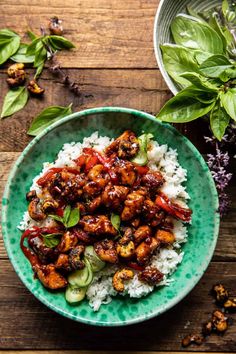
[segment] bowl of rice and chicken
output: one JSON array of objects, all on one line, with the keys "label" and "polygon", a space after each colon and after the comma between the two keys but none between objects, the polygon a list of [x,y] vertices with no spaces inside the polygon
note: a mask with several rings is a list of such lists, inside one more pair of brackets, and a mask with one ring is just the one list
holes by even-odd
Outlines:
[{"label": "bowl of rice and chicken", "polygon": [[206,269],[213,253],[218,233],[219,218],[217,193],[210,173],[203,159],[194,146],[171,126],[159,122],[152,116],[143,112],[122,108],[108,107],[83,111],[71,115],[52,125],[32,141],[19,158],[10,175],[3,198],[3,232],[5,245],[13,266],[23,282],[38,299],[55,311],[72,319],[94,325],[124,325],[142,321],[164,312],[182,299],[196,284]]}]

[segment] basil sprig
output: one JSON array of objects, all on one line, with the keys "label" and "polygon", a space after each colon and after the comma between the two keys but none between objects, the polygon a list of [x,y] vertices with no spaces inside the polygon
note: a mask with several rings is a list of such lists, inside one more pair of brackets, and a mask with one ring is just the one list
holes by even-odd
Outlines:
[{"label": "basil sprig", "polygon": [[112,226],[118,231],[119,231],[120,227],[121,220],[119,215],[114,213],[112,213],[111,216],[111,218],[110,218]]},{"label": "basil sprig", "polygon": [[[29,57],[34,55],[34,67],[36,68],[36,72],[35,77],[36,78],[40,75],[43,69],[45,63],[47,59],[51,57],[56,51],[65,50],[67,50],[75,47],[72,42],[71,42],[62,36],[52,35],[44,35],[46,36],[42,36],[34,38],[32,42],[28,47],[26,53]],[[31,38],[33,38],[32,33],[31,34]]]},{"label": "basil sprig", "polygon": [[42,235],[43,239],[43,241],[45,245],[46,246],[50,248],[56,247],[60,242],[62,234],[60,233],[54,233],[50,234],[46,234]]},{"label": "basil sprig", "polygon": [[27,133],[28,134],[32,136],[36,136],[53,123],[68,115],[72,113],[72,102],[70,105],[66,107],[58,106],[51,106],[43,110],[33,121]]},{"label": "basil sprig", "polygon": [[[28,35],[31,40],[31,44],[21,43],[21,37],[16,33],[8,29],[2,29],[0,32],[0,65],[4,63],[9,59],[17,63],[25,63],[29,64],[33,63],[34,68],[36,68],[35,79],[36,80],[42,72],[47,59],[51,58],[57,51],[74,48],[74,44],[62,36],[52,35],[37,36],[32,32],[28,30]],[[20,86],[19,87],[11,88],[5,96],[2,108],[1,118],[7,117],[22,109],[27,103],[29,95],[26,87]],[[43,129],[56,120],[66,115],[71,113],[71,106],[67,107],[50,107],[42,112],[34,121],[29,130],[29,135],[36,135]]]},{"label": "basil sprig", "polygon": [[1,119],[9,116],[15,113],[21,109],[25,106],[28,100],[29,95],[27,89],[23,86],[18,86],[20,87],[10,89],[6,95],[4,99],[1,115]]},{"label": "basil sprig", "polygon": [[168,73],[182,89],[178,94],[166,103],[157,116],[158,119],[173,123],[185,123],[199,118],[205,115],[209,116],[211,129],[215,137],[219,140],[221,140],[232,118],[236,122],[236,41],[232,34],[236,29],[236,15],[234,10],[229,4],[227,0],[224,0],[221,7],[218,7],[210,13],[197,13],[189,7],[187,9],[190,15],[182,14],[178,14],[173,21],[171,25],[171,32],[176,44],[165,44],[161,45],[163,61],[166,69]]},{"label": "basil sprig", "polygon": [[8,29],[4,29],[0,30],[0,65],[7,61],[10,57],[16,53],[20,45],[20,38],[18,34]]},{"label": "basil sprig", "polygon": [[64,210],[63,216],[61,217],[57,215],[48,215],[52,218],[57,221],[62,223],[66,228],[70,228],[78,224],[78,223],[80,219],[80,212],[78,208],[76,208],[72,209],[70,205],[67,205],[65,209]]}]

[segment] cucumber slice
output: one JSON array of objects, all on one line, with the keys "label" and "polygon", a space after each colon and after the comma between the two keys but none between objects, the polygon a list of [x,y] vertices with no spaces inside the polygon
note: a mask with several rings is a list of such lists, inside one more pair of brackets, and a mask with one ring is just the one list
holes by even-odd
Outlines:
[{"label": "cucumber slice", "polygon": [[86,294],[87,288],[85,287],[82,288],[74,287],[70,285],[68,285],[65,292],[65,297],[67,302],[70,303],[75,303],[79,302],[83,300]]},{"label": "cucumber slice", "polygon": [[106,263],[99,258],[96,253],[93,246],[87,246],[85,249],[85,250],[84,254],[86,258],[89,262],[91,266],[93,272],[97,272],[104,268],[106,264]]},{"label": "cucumber slice", "polygon": [[139,144],[139,148],[140,148],[138,153],[131,161],[141,166],[145,166],[148,162],[147,151],[149,141],[153,138],[153,135],[151,134],[143,134],[139,137],[138,138]]},{"label": "cucumber slice", "polygon": [[88,286],[91,282],[93,278],[93,274],[90,263],[89,262],[86,258],[85,261],[85,266],[83,269],[72,272],[68,277],[68,280],[69,284],[75,287],[84,287]]}]

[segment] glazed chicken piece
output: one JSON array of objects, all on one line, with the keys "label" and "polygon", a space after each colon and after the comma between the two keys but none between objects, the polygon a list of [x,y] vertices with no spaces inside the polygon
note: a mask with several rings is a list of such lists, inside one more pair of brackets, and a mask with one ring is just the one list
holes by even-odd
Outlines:
[{"label": "glazed chicken piece", "polygon": [[118,262],[118,257],[114,241],[106,239],[95,243],[94,245],[94,249],[100,259],[105,262],[111,263],[113,264]]},{"label": "glazed chicken piece", "polygon": [[127,228],[125,231],[124,235],[119,240],[116,247],[118,255],[123,258],[125,258],[127,259],[132,257],[135,253],[135,245],[133,241],[133,232],[131,228]]},{"label": "glazed chicken piece", "polygon": [[56,173],[50,181],[47,188],[48,188],[49,193],[56,199],[62,199],[66,201],[70,201],[71,202],[76,200],[82,195],[83,191],[83,187],[87,182],[85,174],[74,174],[66,171],[62,171],[57,173]]},{"label": "glazed chicken piece", "polygon": [[116,159],[112,167],[112,171],[117,175],[120,181],[120,184],[128,186],[132,186],[134,183],[136,179],[136,174],[135,167],[131,162],[126,160],[122,160]]},{"label": "glazed chicken piece", "polygon": [[100,196],[98,196],[96,197],[90,201],[87,202],[87,211],[90,213],[92,213],[100,207],[102,203],[102,197]]},{"label": "glazed chicken piece", "polygon": [[107,208],[111,208],[115,210],[120,208],[122,204],[125,200],[129,192],[129,188],[124,186],[121,186],[113,185],[110,183],[109,183],[103,192],[102,197],[102,202]]},{"label": "glazed chicken piece", "polygon": [[89,182],[84,185],[83,189],[84,193],[89,197],[90,196],[94,196],[99,194],[104,188],[108,182],[108,178],[104,170],[104,166],[100,164],[96,164],[98,165],[93,166],[89,172],[87,176],[88,176]]},{"label": "glazed chicken piece", "polygon": [[78,240],[79,241],[85,244],[90,244],[94,243],[94,238],[86,232],[84,230],[80,229],[77,227],[73,229],[73,232],[76,236]]},{"label": "glazed chicken piece", "polygon": [[128,195],[126,201],[124,202],[124,206],[125,205],[121,215],[121,219],[124,221],[127,221],[134,218],[137,215],[141,213],[143,204],[145,199],[146,193],[144,190],[140,189],[135,191],[134,191],[129,194]]},{"label": "glazed chicken piece", "polygon": [[81,245],[79,245],[74,248],[70,250],[69,254],[65,254],[61,253],[58,258],[55,264],[55,268],[58,269],[62,269],[68,272],[70,272],[74,270],[78,270],[84,268],[84,263],[81,259],[81,255],[83,254],[85,248]]},{"label": "glazed chicken piece", "polygon": [[64,253],[68,251],[77,245],[78,242],[78,238],[75,232],[70,231],[66,231],[63,235],[60,242],[57,247],[57,249],[60,253]]},{"label": "glazed chicken piece", "polygon": [[160,243],[153,237],[150,238],[144,241],[137,247],[135,251],[138,263],[142,265],[146,264],[149,260],[154,251],[159,247]]},{"label": "glazed chicken piece", "polygon": [[158,189],[164,182],[164,178],[160,172],[156,171],[150,171],[143,175],[141,179],[141,184],[148,188],[151,194],[155,194]]},{"label": "glazed chicken piece", "polygon": [[141,272],[140,272],[138,276],[139,280],[147,283],[150,285],[155,285],[161,281],[163,279],[164,275],[164,274],[160,272],[157,268],[153,267],[149,266],[151,267],[147,267]]},{"label": "glazed chicken piece", "polygon": [[145,221],[152,227],[154,227],[160,224],[162,221],[165,215],[165,213],[150,199],[146,199],[143,204],[142,211],[142,215]]},{"label": "glazed chicken piece", "polygon": [[57,258],[58,254],[57,250],[50,248],[44,245],[43,238],[42,236],[34,236],[36,237],[31,237],[28,239],[28,243],[31,248],[39,258],[42,263],[45,264],[52,262]]},{"label": "glazed chicken piece", "polygon": [[175,236],[172,232],[163,230],[157,230],[156,235],[155,233],[155,238],[159,241],[161,245],[170,245],[174,243],[175,241]]},{"label": "glazed chicken piece", "polygon": [[151,237],[152,233],[152,231],[150,227],[151,226],[145,225],[141,226],[134,232],[134,239],[136,244],[138,244],[142,241],[146,239]]},{"label": "glazed chicken piece", "polygon": [[52,264],[48,264],[50,265],[45,265],[37,266],[36,271],[36,273],[39,279],[45,287],[54,290],[66,287],[67,285],[67,281],[60,273],[56,271],[55,266]]},{"label": "glazed chicken piece", "polygon": [[119,158],[124,159],[129,159],[133,157],[138,153],[139,149],[139,143],[137,138],[133,132],[129,130],[127,130],[106,148],[105,153],[109,156],[115,153],[116,153]]},{"label": "glazed chicken piece", "polygon": [[79,224],[83,229],[84,231],[97,236],[106,235],[114,236],[117,235],[117,230],[112,226],[111,222],[106,215],[96,215],[94,216],[90,215],[86,215],[80,220]]},{"label": "glazed chicken piece", "polygon": [[57,269],[61,269],[67,272],[71,272],[73,270],[69,262],[69,255],[67,254],[61,253],[58,258],[56,262],[55,263],[55,268]]},{"label": "glazed chicken piece", "polygon": [[70,250],[69,255],[69,264],[71,265],[72,269],[76,270],[84,268],[84,263],[81,259],[82,256],[84,252],[85,248],[83,245],[79,245]]}]

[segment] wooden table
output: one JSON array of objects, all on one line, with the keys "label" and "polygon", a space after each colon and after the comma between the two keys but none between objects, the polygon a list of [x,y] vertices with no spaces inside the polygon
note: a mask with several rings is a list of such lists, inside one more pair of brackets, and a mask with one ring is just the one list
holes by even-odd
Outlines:
[{"label": "wooden table", "polygon": [[[6,0],[0,4],[0,28],[11,28],[23,35],[30,26],[35,32],[42,25],[46,26],[49,18],[55,15],[64,20],[65,35],[76,44],[77,49],[70,52],[60,53],[59,58],[66,72],[80,84],[81,95],[77,98],[45,69],[40,82],[46,90],[43,100],[31,99],[25,109],[11,117],[0,122],[0,189],[2,193],[11,166],[30,140],[26,133],[27,128],[35,115],[48,105],[67,105],[73,101],[74,110],[110,105],[136,108],[153,114],[157,112],[171,95],[162,78],[155,61],[152,37],[154,18],[158,4],[157,0],[35,0]],[[162,316],[140,324],[122,328],[95,328],[74,322],[51,311],[33,297],[17,277],[9,261],[1,239],[0,248],[0,349],[13,353],[17,350],[30,350],[36,354],[41,350],[47,350],[51,353],[58,353],[58,350],[78,350],[84,353],[111,351],[138,351],[149,352],[168,351],[173,353],[184,350],[181,346],[181,338],[190,332],[200,330],[202,322],[207,320],[215,306],[208,291],[215,282],[223,282],[236,296],[236,188],[234,179],[229,190],[233,199],[229,214],[222,220],[219,238],[212,262],[202,279],[190,294],[180,303]],[[189,346],[188,351],[215,352],[236,352],[236,324],[233,325],[222,338],[213,334],[201,347]],[[206,129],[202,122],[190,124],[186,133],[202,153],[206,153],[209,149],[204,143],[202,137]],[[0,91],[2,100],[7,90],[4,68],[0,72]]]}]

